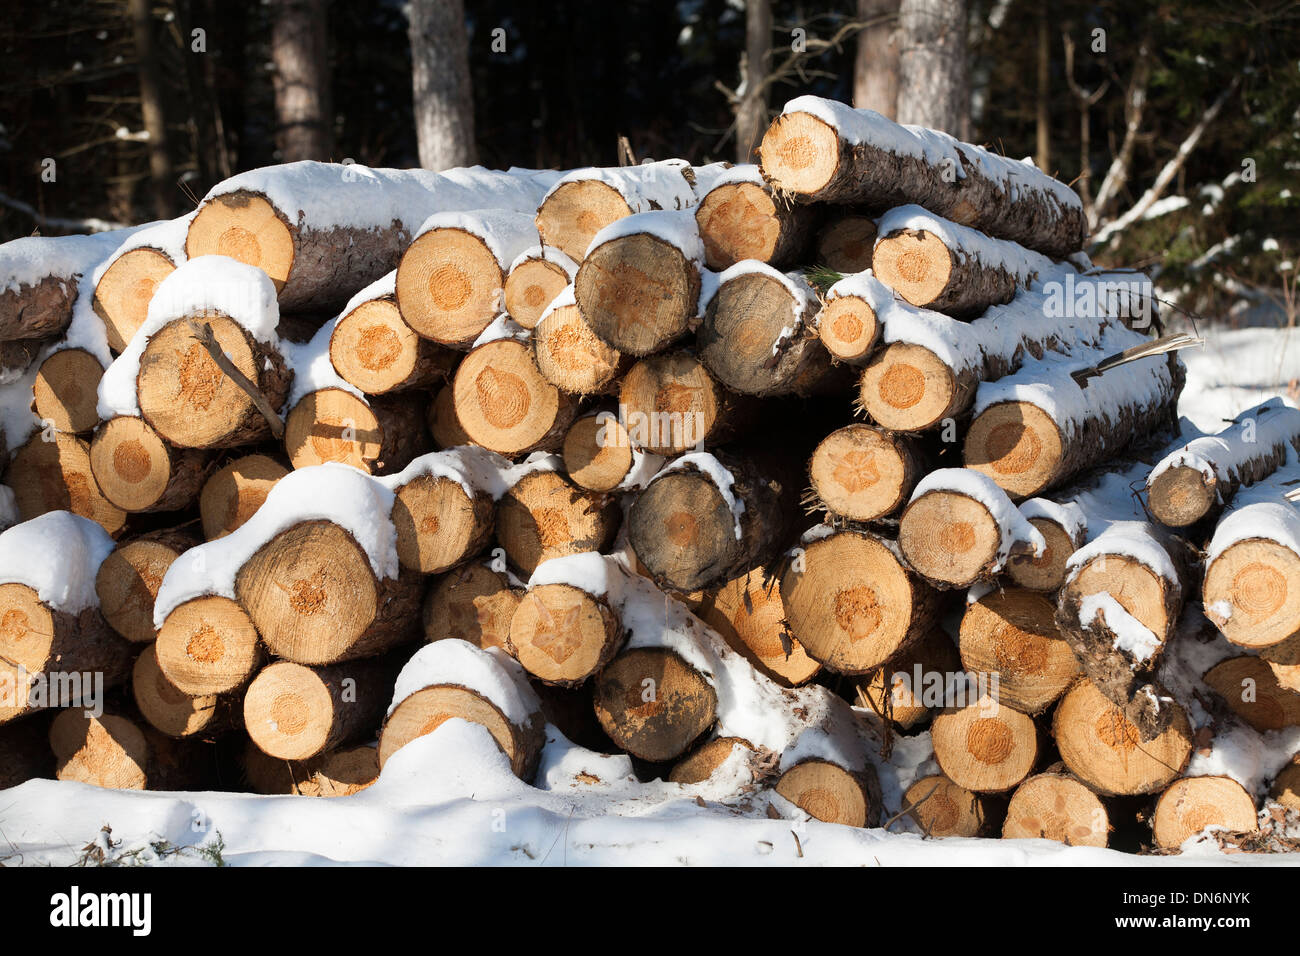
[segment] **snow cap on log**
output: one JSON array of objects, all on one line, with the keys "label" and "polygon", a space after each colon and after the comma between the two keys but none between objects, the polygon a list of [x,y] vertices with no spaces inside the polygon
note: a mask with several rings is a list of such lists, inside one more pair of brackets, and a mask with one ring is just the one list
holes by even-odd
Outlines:
[{"label": "snow cap on log", "polygon": [[260,342],[277,348],[276,328],[279,321],[279,311],[273,282],[262,271],[224,256],[204,256],[184,263],[159,284],[150,303],[146,320],[128,346],[106,371],[100,381],[98,411],[103,420],[118,415],[138,416],[140,411],[137,390],[140,361],[150,336],[175,320],[212,311],[219,312],[232,320]]},{"label": "snow cap on log", "polygon": [[366,554],[377,579],[396,578],[399,572],[396,531],[390,516],[394,493],[378,481],[351,467],[333,463],[292,471],[277,482],[258,511],[234,532],[185,552],[167,571],[155,601],[154,624],[160,628],[172,610],[185,601],[209,594],[235,599],[235,579],[241,567],[268,541],[296,524],[314,520],[330,521],[347,531]]},{"label": "snow cap on log", "polygon": [[392,700],[386,712],[390,716],[400,703],[421,689],[438,684],[453,684],[473,690],[493,703],[508,720],[519,725],[528,724],[540,710],[540,701],[528,683],[526,675],[519,664],[498,648],[481,649],[465,641],[453,639],[432,642],[422,648],[404,665],[395,682]]},{"label": "snow cap on log", "polygon": [[43,603],[53,609],[75,615],[88,608],[99,606],[95,583],[99,568],[114,548],[114,542],[99,524],[66,511],[51,511],[25,522],[14,525],[0,535],[0,584],[23,584],[33,589]]}]

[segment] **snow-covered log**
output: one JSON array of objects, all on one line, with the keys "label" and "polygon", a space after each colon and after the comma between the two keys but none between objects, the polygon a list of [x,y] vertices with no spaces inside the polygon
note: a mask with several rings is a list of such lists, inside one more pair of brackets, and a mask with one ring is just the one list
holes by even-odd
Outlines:
[{"label": "snow-covered log", "polygon": [[[1020,290],[1009,303],[990,307],[978,318],[965,322],[894,299],[885,287],[864,277],[850,277],[831,287],[829,303],[822,316],[822,341],[839,342],[834,330],[856,331],[853,321],[870,314],[881,330],[879,337],[885,346],[872,357],[861,376],[858,401],[874,421],[888,428],[907,432],[933,428],[965,414],[973,405],[980,383],[1010,375],[1027,362],[1070,350],[1098,346],[1106,329],[1122,319],[1094,296],[1095,307],[1076,310],[1073,299],[1062,303],[1051,290]],[[1108,287],[1125,279],[1106,274],[1070,277],[1070,284],[1080,289],[1091,285],[1103,298]],[[847,339],[841,349],[855,352],[852,339]]]},{"label": "snow-covered log", "polygon": [[1030,777],[1020,784],[1012,795],[1008,805],[1002,832],[1003,839],[1047,839],[1073,846],[1106,847],[1109,842],[1111,825],[1105,803],[1079,779],[1060,768],[1043,772]]},{"label": "snow-covered log", "polygon": [[833,382],[830,356],[816,336],[817,319],[820,303],[815,291],[799,273],[784,274],[756,260],[744,260],[723,271],[702,298],[705,312],[695,340],[698,355],[710,372],[726,386],[742,394],[764,397],[829,390]]},{"label": "snow-covered log", "polygon": [[331,464],[296,470],[278,482],[254,516],[233,533],[190,550],[169,568],[155,603],[154,623],[161,628],[174,610],[189,600],[212,595],[236,600],[246,612],[268,649],[279,658],[310,665],[330,664],[379,654],[412,636],[421,594],[419,573],[402,570],[397,554],[396,529],[390,520],[395,495],[376,480],[350,467]]},{"label": "snow-covered log", "polygon": [[880,340],[888,312],[896,308],[912,308],[896,298],[891,290],[867,271],[845,276],[834,283],[826,293],[822,310],[818,316],[817,331],[822,343],[834,359],[856,366],[863,365],[871,356]]},{"label": "snow-covered log", "polygon": [[417,737],[431,732],[447,720],[457,718],[485,726],[508,760],[515,775],[528,782],[535,772],[545,738],[545,722],[538,697],[529,684],[525,670],[500,648],[481,649],[461,640],[438,640],[416,652],[399,674],[379,738],[379,758],[381,769],[397,750]]},{"label": "snow-covered log", "polygon": [[844,275],[861,273],[871,269],[874,247],[878,234],[876,221],[868,216],[850,213],[833,219],[820,230],[817,237],[815,262]]},{"label": "snow-covered log", "polygon": [[474,348],[459,365],[453,383],[452,402],[456,419],[467,436],[475,443],[509,457],[518,457],[537,450],[553,450],[558,448],[577,411],[576,400],[543,377],[529,345],[511,337],[486,342]]},{"label": "snow-covered log", "polygon": [[229,256],[261,269],[274,281],[283,312],[333,313],[356,291],[396,268],[402,253],[425,222],[434,213],[500,209],[529,214],[559,174],[526,170],[492,171],[477,167],[445,171],[376,169],[354,164],[335,164],[304,161],[248,171],[219,183],[208,192],[189,227],[185,250],[190,259],[215,254]]},{"label": "snow-covered log", "polygon": [[505,647],[511,620],[524,592],[523,583],[504,570],[497,571],[487,563],[473,562],[452,570],[438,579],[424,603],[422,621],[426,640],[460,639],[481,648]]},{"label": "snow-covered log", "polygon": [[571,481],[585,490],[604,493],[641,490],[665,463],[662,457],[635,447],[627,430],[612,409],[604,408],[583,415],[575,420],[566,434],[562,449],[564,468]]},{"label": "snow-covered log", "polygon": [[114,546],[111,538],[96,523],[68,512],[54,511],[14,526],[0,534],[0,616],[6,623],[0,635],[0,724],[35,710],[80,702],[93,709],[104,690],[125,681],[134,658],[133,647],[110,628],[100,612],[94,577]]},{"label": "snow-covered log", "polygon": [[860,423],[855,423],[833,431],[818,444],[811,457],[808,468],[812,492],[804,502],[835,516],[853,521],[870,521],[892,514],[907,501],[923,471],[924,458],[917,442],[910,437]]},{"label": "snow-covered log", "polygon": [[329,341],[329,357],[334,369],[342,379],[369,395],[434,386],[449,379],[460,357],[457,353],[420,336],[403,320],[394,295],[396,273],[392,271],[353,296],[334,322]]},{"label": "snow-covered log", "polygon": [[0,245],[0,276],[5,277],[0,292],[0,342],[49,338],[65,331],[72,319],[74,304],[80,294],[80,280],[89,274],[144,226],[85,235],[54,237],[24,237]]},{"label": "snow-covered log", "polygon": [[1082,672],[1079,663],[1054,621],[1056,605],[1044,595],[1015,586],[988,592],[967,604],[959,629],[959,646],[962,665],[966,671],[984,676],[991,683],[993,674],[997,674],[999,700],[1030,716],[1040,714],[1060,697]]},{"label": "snow-covered log", "polygon": [[535,455],[506,473],[504,479],[508,489],[501,497],[497,507],[496,537],[511,565],[530,576],[539,565],[551,559],[586,551],[602,551],[610,545],[617,531],[621,515],[616,498],[583,490],[562,475],[562,460],[555,456]]},{"label": "snow-covered log", "polygon": [[167,570],[181,554],[198,543],[195,536],[185,528],[173,528],[148,533],[119,544],[100,566],[94,581],[100,608],[106,621],[121,636],[137,644],[154,642],[156,635],[153,620],[153,611],[156,595]]},{"label": "snow-covered log", "polygon": [[1040,743],[1038,730],[1033,719],[987,693],[975,698],[974,690],[966,690],[967,700],[948,707],[934,719],[931,729],[935,757],[945,776],[961,787],[976,793],[1001,793],[1009,791],[1021,784],[1033,770],[1039,759]]},{"label": "snow-covered log", "polygon": [[1239,491],[1217,525],[1205,554],[1202,599],[1206,617],[1215,624],[1229,641],[1268,656],[1270,649],[1279,648],[1300,635],[1300,514],[1285,495],[1295,489],[1300,481],[1300,464],[1294,452],[1288,452],[1286,465],[1259,483]]},{"label": "snow-covered log", "polygon": [[1173,712],[1168,727],[1150,739],[1145,739],[1136,725],[1089,680],[1077,682],[1062,698],[1053,715],[1052,730],[1060,755],[1068,770],[1101,796],[1128,796],[1158,792],[1181,774],[1192,754],[1192,734],[1186,713],[1179,703],[1171,699],[1164,704]]},{"label": "snow-covered log", "polygon": [[1004,491],[987,476],[968,469],[951,468],[935,470],[918,482],[899,521],[898,540],[900,551],[912,570],[939,588],[967,587],[979,580],[989,580],[1001,573],[1012,554],[1027,550],[1039,554],[1046,545],[1038,531],[1021,515]]},{"label": "snow-covered log", "polygon": [[264,454],[253,454],[235,458],[213,473],[205,482],[200,492],[198,502],[203,533],[205,540],[214,540],[230,533],[246,522],[263,502],[271,489],[290,470],[280,460]]},{"label": "snow-covered log", "polygon": [[379,481],[395,494],[390,517],[396,529],[398,558],[403,567],[426,574],[442,573],[478,554],[490,540],[494,527],[496,501],[508,490],[500,474],[509,467],[509,461],[485,449],[467,446],[461,448],[430,453],[416,458],[403,470]]},{"label": "snow-covered log", "polygon": [[660,350],[685,335],[700,313],[704,248],[692,213],[665,211],[640,213],[617,221],[596,234],[574,280],[576,301],[587,323],[601,340],[625,354],[640,357]]},{"label": "snow-covered log", "polygon": [[1083,247],[1087,227],[1081,200],[1069,187],[1037,169],[1028,161],[1018,162],[933,130],[899,125],[872,111],[858,110],[831,100],[806,95],[790,101],[765,135],[760,150],[763,172],[778,190],[790,191],[806,201],[851,203],[879,209],[911,202],[997,237],[1015,241],[1051,256],[1062,257]]},{"label": "snow-covered log", "polygon": [[798,639],[809,655],[831,670],[846,674],[867,674],[920,639],[932,628],[941,604],[938,591],[909,571],[893,541],[859,530],[834,531],[822,525],[805,534],[796,551],[791,554],[781,575],[781,594],[791,635]]},{"label": "snow-covered log", "polygon": [[760,465],[727,456],[720,458],[704,451],[680,456],[658,473],[635,500],[629,513],[629,541],[638,559],[662,589],[688,593],[728,580],[746,569],[774,558],[788,528],[792,504],[789,486],[762,472]]},{"label": "snow-covered log", "polygon": [[538,370],[544,378],[566,393],[583,396],[604,391],[630,366],[630,359],[597,337],[585,320],[574,298],[573,285],[563,288],[535,323],[531,341]]},{"label": "snow-covered log", "polygon": [[563,175],[551,187],[537,206],[536,225],[544,245],[556,247],[577,263],[582,262],[598,232],[618,220],[632,215],[656,210],[679,211],[693,207],[698,201],[694,185],[699,173],[683,160],[672,159],[635,166],[604,168],[589,167],[573,170]]},{"label": "snow-covered log", "polygon": [[1058,594],[1057,622],[1094,686],[1124,711],[1146,739],[1167,727],[1173,713],[1148,680],[1174,633],[1188,593],[1188,559],[1183,546],[1156,525],[1140,521],[1116,521],[1070,557],[1066,579]]},{"label": "snow-covered log", "polygon": [[578,266],[570,257],[556,247],[539,245],[530,247],[518,255],[511,265],[505,281],[503,294],[504,310],[523,328],[532,330],[553,301],[574,279]]},{"label": "snow-covered log", "polygon": [[794,264],[804,251],[815,214],[813,207],[792,204],[776,196],[764,182],[759,168],[752,164],[739,164],[731,167],[696,189],[703,196],[695,211],[695,217],[704,248],[707,267],[720,272],[743,260],[754,259],[781,269]]},{"label": "snow-covered log", "polygon": [[485,211],[438,213],[427,220],[402,256],[395,275],[395,298],[403,320],[421,336],[450,347],[467,348],[503,310],[503,289],[512,264],[529,249],[537,245],[538,236],[530,216],[521,211],[493,210],[486,206]]},{"label": "snow-covered log", "polygon": [[336,747],[371,737],[382,719],[392,689],[396,669],[392,660],[382,658],[312,667],[286,661],[276,661],[261,670],[246,689],[243,702],[243,726],[254,743],[268,755],[284,760],[308,760]]},{"label": "snow-covered log", "polygon": [[1014,374],[979,385],[963,449],[964,465],[987,474],[1016,500],[1037,495],[1095,463],[1114,457],[1133,441],[1148,436],[1175,420],[1175,410],[1185,373],[1177,354],[1155,354],[1113,367],[1080,383],[1071,373],[1093,368],[1103,359],[1150,342],[1143,334],[1109,324],[1096,344],[1024,362]]},{"label": "snow-covered log", "polygon": [[[161,282],[150,302],[147,319],[127,348],[104,373],[99,386],[99,414],[105,421],[115,416],[140,416],[166,441],[181,448],[219,448],[251,443],[272,436],[272,426],[245,384],[252,385],[272,411],[282,410],[294,375],[284,360],[276,330],[279,320],[274,286],[263,272],[223,256],[204,256],[180,266]],[[238,383],[217,363],[216,349],[248,382]],[[208,328],[215,343],[211,352],[202,340]]]},{"label": "snow-covered log", "polygon": [[1010,241],[990,238],[982,233],[934,215],[915,205],[904,205],[891,210],[877,221],[879,235],[872,253],[872,271],[875,276],[909,303],[961,318],[974,318],[989,306],[1010,302],[1017,291],[1053,274],[1058,268],[1052,260]]},{"label": "snow-covered log", "polygon": [[93,312],[103,321],[108,346],[116,352],[123,351],[147,318],[149,304],[159,284],[186,260],[185,241],[194,213],[172,220],[157,223],[137,230],[94,270]]},{"label": "snow-covered log", "polygon": [[108,420],[96,430],[90,444],[90,469],[99,490],[110,503],[128,513],[174,511],[188,507],[197,497],[214,464],[214,459],[207,449],[178,447],[166,441],[144,418],[130,415],[118,415]]},{"label": "snow-covered log", "polygon": [[581,684],[607,664],[621,646],[623,629],[617,612],[627,574],[617,560],[591,551],[544,561],[532,574],[526,592],[511,618],[506,649],[532,676],[548,684],[571,688]]},{"label": "snow-covered log", "polygon": [[1230,502],[1239,488],[1262,480],[1285,463],[1289,452],[1300,449],[1300,409],[1289,407],[1278,397],[1241,412],[1230,426],[1215,434],[1196,438],[1159,461],[1152,469],[1146,481],[1148,507],[1157,519],[1169,527],[1187,527]]}]

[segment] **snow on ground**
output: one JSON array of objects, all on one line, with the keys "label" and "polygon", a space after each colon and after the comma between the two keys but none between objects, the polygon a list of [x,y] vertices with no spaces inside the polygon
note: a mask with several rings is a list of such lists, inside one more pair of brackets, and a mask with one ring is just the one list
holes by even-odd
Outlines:
[{"label": "snow on ground", "polygon": [[[221,860],[236,865],[296,864],[735,865],[1051,865],[1296,865],[1297,855],[1223,854],[1205,845],[1184,856],[1145,856],[1031,840],[923,839],[905,817],[882,829],[854,829],[812,820],[771,791],[744,785],[750,773],[739,750],[707,782],[691,786],[634,780],[627,758],[585,752],[551,728],[535,788],[518,780],[484,728],[452,719],[393,755],[376,785],[349,797],[323,798],[217,793],[161,793],[103,790],[79,784],[37,780],[0,793],[0,864],[64,865],[78,861],[87,845],[108,846],[103,827],[111,827],[110,858],[150,863],[160,841],[193,850],[163,855],[172,863],[211,863],[219,843]],[[1277,330],[1208,331],[1206,349],[1183,352],[1189,378],[1180,412],[1207,431],[1300,378],[1300,340],[1281,348]],[[931,765],[927,735],[896,739],[892,763],[879,769],[893,799]],[[593,784],[573,769],[597,770]],[[900,808],[886,805],[886,819]]]}]

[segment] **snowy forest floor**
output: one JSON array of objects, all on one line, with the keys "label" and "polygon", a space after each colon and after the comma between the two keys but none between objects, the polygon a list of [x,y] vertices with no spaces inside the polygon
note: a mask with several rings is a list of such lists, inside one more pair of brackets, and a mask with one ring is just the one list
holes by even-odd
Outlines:
[{"label": "snowy forest floor", "polygon": [[[1300,854],[1223,853],[1211,837],[1188,843],[1181,856],[1149,856],[1059,845],[1045,840],[924,839],[905,817],[883,829],[855,829],[812,821],[771,791],[745,791],[747,774],[738,751],[707,782],[691,786],[631,780],[627,758],[594,754],[553,735],[544,753],[535,788],[519,781],[485,729],[455,719],[396,753],[375,786],[349,797],[320,799],[223,793],[163,793],[104,790],[73,783],[34,780],[0,794],[0,863],[7,865],[131,864],[230,865],[370,864],[549,865],[1207,865],[1300,865]],[[1204,331],[1206,347],[1184,353],[1189,375],[1179,411],[1203,430],[1219,430],[1226,419],[1270,395],[1283,394],[1294,404],[1300,387],[1300,339],[1295,333],[1256,329]],[[892,758],[881,770],[887,818],[898,812],[901,794],[913,780],[936,769],[926,735],[896,740]],[[1191,772],[1223,772],[1237,754],[1230,752]],[[1285,745],[1300,745],[1300,731],[1292,728]]]}]

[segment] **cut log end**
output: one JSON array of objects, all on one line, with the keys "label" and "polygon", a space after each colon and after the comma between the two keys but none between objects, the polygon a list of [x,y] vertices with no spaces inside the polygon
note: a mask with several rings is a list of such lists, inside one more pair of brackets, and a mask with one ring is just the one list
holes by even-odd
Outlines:
[{"label": "cut log end", "polygon": [[992,405],[974,418],[967,432],[963,453],[966,467],[986,474],[1016,500],[1036,495],[1054,483],[1064,454],[1064,442],[1057,424],[1041,409],[1029,403],[1012,401]]},{"label": "cut log end", "polygon": [[941,774],[922,777],[910,786],[904,796],[904,807],[910,807],[908,814],[927,836],[935,838],[980,836],[988,824],[982,797],[956,784]]},{"label": "cut log end", "polygon": [[1300,725],[1300,665],[1280,665],[1252,656],[1240,656],[1221,661],[1204,675],[1205,684],[1223,699],[1232,711],[1257,730],[1266,732]]},{"label": "cut log end", "polygon": [[330,339],[329,351],[331,364],[343,379],[368,395],[379,395],[397,390],[430,385],[447,377],[454,364],[454,353],[426,342],[403,320],[395,302],[389,298],[365,302],[338,320]]},{"label": "cut log end", "polygon": [[523,590],[511,588],[505,574],[494,571],[482,564],[471,564],[442,576],[430,591],[424,604],[422,621],[426,640],[461,639],[481,648],[498,647],[505,649],[511,621],[523,595]]},{"label": "cut log end", "polygon": [[736,519],[729,504],[712,480],[704,473],[684,470],[657,477],[635,500],[629,515],[629,540],[637,557],[660,585],[676,591],[689,592],[715,584],[719,571],[736,565],[743,547],[735,532]]},{"label": "cut log end", "polygon": [[486,242],[480,237],[462,229],[448,227],[429,230],[412,242],[403,255],[396,276],[396,299],[404,322],[423,337],[445,345],[463,347],[469,345],[499,313],[505,278],[501,265]]},{"label": "cut log end", "polygon": [[261,645],[257,631],[248,615],[239,604],[228,598],[213,595],[191,599],[172,610],[158,631],[156,650],[159,666],[173,684],[184,693],[197,697],[236,691],[251,679],[262,659]]},{"label": "cut log end", "polygon": [[449,384],[437,391],[433,401],[429,406],[427,414],[428,428],[438,449],[448,449],[472,443],[460,424],[455,409],[453,387]]},{"label": "cut log end", "polygon": [[790,340],[796,316],[802,307],[786,285],[770,275],[749,272],[724,282],[710,302],[697,337],[697,346],[701,360],[723,385],[743,394],[768,395],[787,392],[802,363],[798,359],[786,360],[782,349],[797,348],[802,352],[807,346]]},{"label": "cut log end", "polygon": [[956,784],[974,792],[1005,792],[1019,785],[1032,771],[1039,754],[1037,729],[1032,718],[985,694],[971,705],[949,708],[935,718],[931,730],[936,758],[944,774]]},{"label": "cut log end", "polygon": [[673,455],[701,447],[725,425],[721,389],[699,360],[686,352],[670,352],[637,362],[622,380],[618,401],[625,411],[622,419],[634,444],[656,454]]},{"label": "cut log end", "polygon": [[1186,841],[1213,826],[1232,832],[1254,832],[1259,829],[1254,800],[1238,781],[1224,776],[1196,776],[1177,780],[1160,795],[1152,816],[1153,837],[1158,847],[1169,850],[1179,849]]},{"label": "cut log end", "polygon": [[720,634],[731,649],[747,659],[755,668],[783,686],[797,686],[807,682],[820,670],[821,665],[808,655],[800,643],[786,632],[785,613],[778,582],[768,581],[766,568],[759,567],[729,581],[707,595],[696,614]]},{"label": "cut log end", "polygon": [[918,727],[931,717],[932,709],[942,705],[927,688],[924,674],[950,674],[960,670],[958,653],[951,640],[941,629],[934,629],[870,674],[856,680],[856,705],[881,716],[905,732]]},{"label": "cut log end", "polygon": [[80,348],[66,348],[53,353],[41,363],[33,384],[34,409],[38,417],[61,432],[82,433],[92,430],[99,421],[97,409],[97,387],[104,370],[99,360],[89,352]]},{"label": "cut log end", "polygon": [[388,474],[400,470],[414,458],[428,450],[429,444],[422,404],[415,395],[402,394],[365,400],[341,388],[329,387],[306,394],[292,409],[287,417],[284,438],[286,450],[294,469],[336,461],[375,474]]},{"label": "cut log end", "polygon": [[601,551],[611,542],[617,530],[620,514],[616,500],[582,491],[557,472],[537,471],[526,475],[499,501],[496,522],[497,538],[512,564],[526,574],[531,574],[539,564],[552,558],[588,551]]},{"label": "cut log end", "polygon": [[698,784],[708,780],[716,770],[730,758],[737,748],[750,754],[755,750],[748,741],[738,737],[719,737],[704,743],[686,757],[674,765],[668,776],[668,782],[686,785]]},{"label": "cut log end", "polygon": [[132,416],[115,416],[96,431],[90,446],[90,465],[97,486],[108,501],[128,513],[185,508],[199,492],[205,472],[205,456],[201,450],[172,448],[145,419]]},{"label": "cut log end", "polygon": [[527,329],[534,329],[548,306],[569,284],[570,278],[565,269],[555,263],[536,257],[520,263],[511,270],[505,281],[504,292],[505,311],[521,326]]},{"label": "cut log end", "polygon": [[189,227],[186,240],[186,252],[189,259],[212,254],[226,256],[262,270],[272,279],[278,291],[283,287],[292,270],[295,257],[295,245],[293,232],[274,206],[262,195],[247,191],[239,191],[213,198],[202,205]]},{"label": "cut log end", "polygon": [[215,472],[204,484],[199,496],[199,508],[205,538],[210,541],[223,537],[240,527],[256,512],[278,480],[288,474],[288,469],[274,459],[264,455],[248,455],[236,459]]},{"label": "cut log end", "polygon": [[[858,396],[860,405],[880,426],[897,431],[918,431],[936,426],[955,413],[959,400],[959,386],[950,367],[931,351],[923,346],[906,343],[893,343],[872,359],[864,370],[860,383]],[[835,299],[832,306],[843,300]]]},{"label": "cut log end", "polygon": [[538,211],[535,221],[543,244],[558,248],[577,263],[581,263],[595,235],[606,226],[632,213],[627,201],[611,186],[597,180],[580,180],[559,185],[544,201]]},{"label": "cut log end", "polygon": [[166,571],[179,556],[181,552],[167,542],[145,538],[122,544],[103,561],[96,576],[96,590],[102,614],[112,628],[126,639],[135,643],[153,642],[156,633],[153,622],[154,602]]},{"label": "cut log end", "polygon": [[175,270],[175,265],[167,255],[155,248],[143,247],[127,251],[113,261],[100,278],[94,290],[93,308],[104,323],[109,347],[117,352],[123,351],[145,321],[149,304],[159,283]]},{"label": "cut log end", "polygon": [[75,436],[61,433],[49,435],[39,431],[19,448],[9,466],[6,482],[13,489],[19,513],[24,521],[54,510],[66,510],[97,522],[111,535],[118,535],[125,526],[127,513],[104,497],[93,475],[89,443]]},{"label": "cut log end", "polygon": [[576,305],[558,307],[537,325],[532,339],[537,368],[542,377],[563,391],[575,395],[584,395],[603,390],[619,373],[622,361],[621,354],[597,337],[586,323]]},{"label": "cut log end", "polygon": [[858,363],[866,360],[874,348],[881,332],[880,324],[874,310],[861,298],[854,296],[839,296],[829,301],[818,317],[818,334],[826,350],[835,358],[850,363]]},{"label": "cut log end", "polygon": [[1033,590],[1044,592],[1056,591],[1064,583],[1070,556],[1083,542],[1074,540],[1058,523],[1045,518],[1035,517],[1028,520],[1043,536],[1046,546],[1040,557],[1028,552],[1011,555],[1008,564],[1008,576],[1019,586]]},{"label": "cut log end", "polygon": [[836,130],[823,121],[807,113],[797,112],[779,116],[766,132],[759,148],[760,160],[764,173],[776,189],[806,196],[815,195],[835,178],[840,166],[840,140]]},{"label": "cut log end", "polygon": [[833,671],[849,674],[865,674],[877,668],[922,635],[934,613],[933,596],[928,587],[912,577],[889,548],[877,538],[860,532],[842,532],[808,544],[800,563],[792,562],[782,576],[781,593],[790,630],[811,656]]},{"label": "cut log end", "polygon": [[1203,599],[1206,615],[1232,643],[1245,647],[1263,649],[1275,647],[1300,633],[1300,560],[1294,552],[1274,542],[1259,538],[1251,538],[1236,543],[1223,550],[1207,567],[1203,587]]},{"label": "cut log end", "polygon": [[1080,665],[1067,641],[1060,635],[1055,622],[1055,604],[1042,594],[1017,588],[1006,588],[986,595],[967,607],[960,626],[960,648],[962,664],[968,672],[997,676],[999,699],[1026,714],[1038,714],[1061,696],[1080,674]]},{"label": "cut log end", "polygon": [[626,478],[634,463],[634,454],[627,431],[611,413],[603,416],[590,415],[579,418],[571,426],[566,434],[562,450],[566,474],[579,487],[596,492],[611,492]]},{"label": "cut log end", "polygon": [[466,560],[483,548],[493,530],[494,504],[488,496],[481,494],[469,495],[459,482],[444,476],[423,475],[397,488],[391,517],[396,528],[398,557],[403,567],[423,573],[441,573]]},{"label": "cut log end", "polygon": [[876,222],[869,217],[849,215],[839,218],[824,228],[818,236],[817,245],[817,261],[838,273],[845,275],[860,273],[873,268],[873,250],[877,236]]},{"label": "cut log end", "polygon": [[529,673],[546,683],[569,687],[582,683],[608,661],[617,649],[623,630],[615,614],[599,599],[575,587],[564,584],[550,584],[531,588],[520,602],[511,619],[507,649]]},{"label": "cut log end", "polygon": [[268,755],[286,760],[305,760],[322,752],[329,745],[338,708],[342,706],[336,701],[325,680],[312,668],[282,660],[265,667],[250,684],[244,698],[244,725],[252,740]]},{"label": "cut log end", "polygon": [[1191,734],[1186,714],[1175,701],[1164,704],[1174,710],[1169,727],[1151,739],[1144,741],[1137,726],[1090,681],[1082,681],[1064,695],[1053,714],[1053,733],[1062,759],[1069,770],[1092,790],[1104,796],[1122,796],[1154,793],[1164,787],[1181,773],[1191,754]]},{"label": "cut log end", "polygon": [[912,501],[904,511],[899,524],[899,546],[909,565],[921,576],[943,587],[965,587],[989,575],[996,565],[1002,537],[998,523],[984,504],[969,496],[952,491],[931,491]]},{"label": "cut log end", "polygon": [[1031,777],[1022,783],[1011,797],[1002,833],[1003,839],[1046,839],[1072,846],[1107,847],[1109,840],[1110,823],[1106,807],[1098,797],[1081,782],[1067,774],[1048,772]]},{"label": "cut log end", "polygon": [[904,230],[877,241],[873,251],[873,274],[883,283],[913,305],[924,307],[940,301],[953,279],[954,266],[952,253],[939,237],[924,230]]},{"label": "cut log end", "polygon": [[869,826],[873,813],[878,816],[879,808],[874,807],[869,788],[859,776],[831,762],[818,759],[801,761],[783,773],[774,787],[777,793],[819,821],[857,827]]},{"label": "cut log end", "polygon": [[643,232],[609,240],[591,251],[580,267],[575,278],[575,295],[582,314],[598,338],[625,354],[640,357],[658,351],[686,333],[697,313],[701,279],[698,268],[675,246],[658,237]]},{"label": "cut log end", "polygon": [[742,260],[772,261],[778,251],[782,235],[782,218],[771,195],[761,185],[743,182],[723,185],[711,190],[697,208],[695,214],[696,222],[705,250],[707,267],[712,270],[721,271]]},{"label": "cut log end", "polygon": [[1179,528],[1193,524],[1209,513],[1216,503],[1216,482],[1207,480],[1199,469],[1186,466],[1176,466],[1164,470],[1147,489],[1148,506],[1155,518],[1168,527]]},{"label": "cut log end", "polygon": [[87,717],[82,709],[74,707],[61,711],[50,726],[50,742],[57,761],[56,776],[58,780],[78,782],[111,789],[147,790],[150,750],[145,734],[133,721],[119,715],[107,714],[97,717]]},{"label": "cut log end", "polygon": [[863,424],[853,424],[837,430],[818,444],[808,465],[812,488],[823,507],[832,513],[854,521],[869,521],[893,513],[910,494],[918,473],[915,461],[897,437]]},{"label": "cut log end", "polygon": [[134,666],[132,676],[132,692],[137,705],[148,722],[161,733],[174,738],[190,737],[218,729],[222,714],[221,701],[216,695],[192,697],[181,691],[160,668],[154,646],[142,650]]},{"label": "cut log end", "polygon": [[644,760],[658,762],[676,760],[715,722],[717,693],[703,676],[675,652],[657,648],[640,648],[626,651],[616,657],[597,675],[594,704],[597,717],[603,729],[620,748]]},{"label": "cut log end", "polygon": [[456,373],[453,388],[453,401],[456,418],[466,435],[475,443],[507,456],[517,456],[546,445],[557,445],[575,410],[571,402],[563,398],[557,388],[542,376],[528,346],[513,340],[497,340],[477,347],[463,360]]}]

